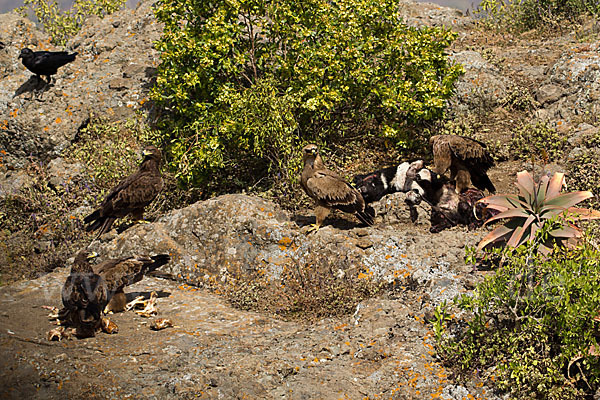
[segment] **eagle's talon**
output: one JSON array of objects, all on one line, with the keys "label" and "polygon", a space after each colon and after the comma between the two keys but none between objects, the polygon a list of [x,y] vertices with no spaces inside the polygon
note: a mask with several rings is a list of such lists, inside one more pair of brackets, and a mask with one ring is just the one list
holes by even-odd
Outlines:
[{"label": "eagle's talon", "polygon": [[59,310],[57,307],[49,306],[43,305],[45,306],[40,306],[45,309],[50,310],[50,314],[49,312],[48,317],[50,320],[55,320],[59,319]]},{"label": "eagle's talon", "polygon": [[308,228],[306,232],[306,236],[307,235],[314,232],[315,233],[319,231],[320,227],[320,225],[316,223],[312,223]]}]

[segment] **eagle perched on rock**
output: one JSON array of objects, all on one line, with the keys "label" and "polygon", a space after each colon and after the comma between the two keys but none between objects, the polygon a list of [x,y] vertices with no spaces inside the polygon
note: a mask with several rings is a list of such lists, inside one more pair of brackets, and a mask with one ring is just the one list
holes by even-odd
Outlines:
[{"label": "eagle perched on rock", "polygon": [[98,255],[84,250],[76,255],[70,274],[63,285],[62,294],[63,309],[58,313],[61,324],[73,327],[77,337],[90,337],[95,335],[96,331],[106,326],[102,317],[102,312],[115,311],[121,311],[125,309],[126,298],[123,289],[127,286],[140,281],[148,273],[155,270],[170,261],[170,256],[163,254],[150,257],[146,256],[141,256],[107,260],[95,266],[90,265],[89,261]]},{"label": "eagle perched on rock", "polygon": [[93,213],[84,218],[86,231],[93,231],[99,229],[98,236],[111,230],[112,225],[116,219],[130,215],[136,220],[142,220],[144,209],[157,195],[163,189],[163,179],[160,172],[161,155],[161,151],[153,146],[147,146],[142,153],[144,158],[137,171],[123,180],[116,186],[111,191]]},{"label": "eagle perched on rock", "polygon": [[303,148],[303,155],[304,167],[300,179],[300,183],[306,194],[314,200],[316,204],[315,210],[316,222],[311,230],[318,230],[321,225],[332,209],[337,209],[345,212],[355,214],[364,224],[372,225],[372,217],[365,212],[365,203],[363,198],[359,191],[358,191],[345,181],[336,173],[326,168],[319,154],[317,145],[313,144],[309,144]]},{"label": "eagle perched on rock", "polygon": [[62,290],[62,300],[64,308],[59,313],[59,318],[62,325],[67,325],[75,328],[75,332],[78,337],[87,337],[94,336],[96,331],[101,328],[101,315],[108,301],[109,293],[106,283],[100,275],[94,272],[89,260],[97,256],[97,254],[86,251],[80,251],[75,258],[71,271],[64,284]]},{"label": "eagle perched on rock", "polygon": [[485,144],[474,139],[466,137],[454,135],[438,135],[430,137],[430,144],[433,150],[434,165],[434,169],[437,174],[442,175],[450,168],[450,180],[455,180],[455,189],[457,193],[460,193],[468,188],[471,182],[477,188],[481,190],[487,189],[490,193],[495,193],[495,188],[487,174],[488,169],[494,165],[494,160],[487,151]]}]

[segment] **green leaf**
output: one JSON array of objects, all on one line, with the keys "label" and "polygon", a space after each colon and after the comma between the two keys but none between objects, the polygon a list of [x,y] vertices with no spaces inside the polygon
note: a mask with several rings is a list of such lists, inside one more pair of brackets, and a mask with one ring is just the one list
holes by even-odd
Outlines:
[{"label": "green leaf", "polygon": [[528,218],[530,214],[519,208],[514,208],[502,212],[490,218],[485,221],[485,224],[502,219],[507,218],[521,217],[525,219],[527,219]]},{"label": "green leaf", "polygon": [[544,205],[551,206],[556,206],[564,208],[565,210],[579,203],[580,202],[593,197],[592,193],[588,191],[579,191],[577,192],[573,192],[561,194],[553,198],[546,201]]}]

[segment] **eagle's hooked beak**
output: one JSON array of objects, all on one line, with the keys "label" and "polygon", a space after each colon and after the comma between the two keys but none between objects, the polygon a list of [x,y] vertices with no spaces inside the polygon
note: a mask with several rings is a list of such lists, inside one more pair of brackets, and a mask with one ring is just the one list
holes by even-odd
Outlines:
[{"label": "eagle's hooked beak", "polygon": [[149,156],[152,154],[151,152],[145,149],[143,151],[142,149],[142,154],[144,157]]},{"label": "eagle's hooked beak", "polygon": [[93,259],[99,256],[99,254],[95,252],[90,252],[87,257],[88,261],[89,260]]},{"label": "eagle's hooked beak", "polygon": [[316,155],[318,151],[318,149],[316,148],[312,148],[311,150],[311,154]]}]

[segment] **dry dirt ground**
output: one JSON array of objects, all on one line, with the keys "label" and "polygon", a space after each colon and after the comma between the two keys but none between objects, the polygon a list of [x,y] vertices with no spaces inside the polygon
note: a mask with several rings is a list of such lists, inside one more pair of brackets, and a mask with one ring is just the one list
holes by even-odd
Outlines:
[{"label": "dry dirt ground", "polygon": [[[29,398],[146,398],[301,399],[430,399],[496,398],[488,396],[482,382],[475,378],[463,386],[457,386],[443,367],[435,360],[431,327],[425,320],[431,309],[430,294],[444,292],[448,279],[442,276],[433,287],[415,285],[390,291],[387,295],[360,303],[352,316],[324,319],[314,323],[281,320],[270,315],[233,309],[223,298],[209,292],[160,278],[148,278],[131,288],[129,295],[158,293],[158,317],[171,319],[176,327],[154,332],[149,327],[150,319],[141,317],[130,311],[110,316],[120,329],[117,334],[98,333],[94,338],[48,342],[46,332],[53,327],[44,305],[60,306],[60,290],[68,269],[59,269],[41,278],[5,287],[0,292],[0,397],[16,399]],[[447,276],[456,275],[470,289],[480,277],[464,268],[450,266]],[[461,247],[452,239],[451,248],[438,250],[457,255]]]}]

